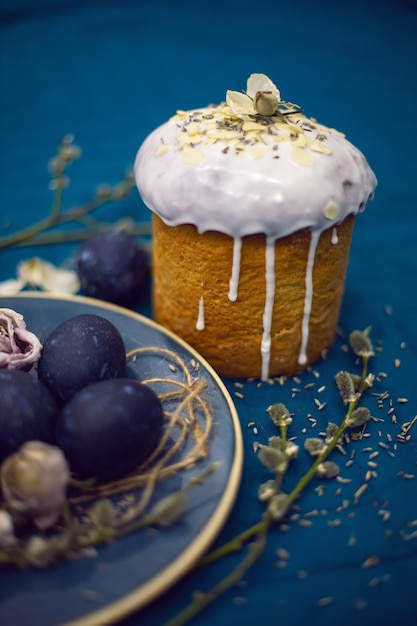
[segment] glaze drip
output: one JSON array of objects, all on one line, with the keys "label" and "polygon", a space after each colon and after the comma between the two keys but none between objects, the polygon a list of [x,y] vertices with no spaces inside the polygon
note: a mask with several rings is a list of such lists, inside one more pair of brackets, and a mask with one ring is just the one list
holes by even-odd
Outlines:
[{"label": "glaze drip", "polygon": [[271,348],[271,331],[275,294],[275,238],[268,237],[266,241],[265,256],[265,267],[266,289],[265,306],[263,316],[263,333],[261,343],[262,367],[262,380],[266,380],[269,375],[269,368]]},{"label": "glaze drip", "polygon": [[199,304],[198,319],[197,317],[196,328],[197,330],[201,331],[205,329],[205,321],[204,302],[204,298],[200,296]]},{"label": "glaze drip", "polygon": [[331,242],[334,246],[335,245],[338,243],[338,237],[336,227],[334,227],[332,231]]},{"label": "glaze drip", "polygon": [[238,288],[240,273],[241,251],[242,245],[242,241],[240,237],[234,238],[233,251],[233,258],[231,278],[230,277],[228,298],[233,302],[237,300],[238,292]]},{"label": "glaze drip", "polygon": [[302,338],[298,361],[300,365],[305,365],[307,362],[307,355],[306,350],[308,342],[309,330],[309,324],[312,305],[313,293],[313,272],[316,249],[321,233],[320,231],[312,231],[307,262],[305,280],[306,289],[305,289],[304,312],[302,322]]}]

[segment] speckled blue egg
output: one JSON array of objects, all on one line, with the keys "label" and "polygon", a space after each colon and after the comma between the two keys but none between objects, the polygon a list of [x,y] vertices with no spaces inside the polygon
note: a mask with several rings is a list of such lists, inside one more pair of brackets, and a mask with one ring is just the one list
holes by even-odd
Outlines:
[{"label": "speckled blue egg", "polygon": [[81,314],[67,320],[54,329],[44,342],[41,357],[38,363],[38,377],[48,388],[58,401],[62,403],[66,402],[84,387],[95,382],[124,376],[126,372],[126,352],[122,337],[116,327],[109,321],[102,316],[91,314]]},{"label": "speckled blue egg", "polygon": [[56,434],[56,443],[63,451],[70,465],[71,470],[76,477],[82,479],[94,477],[100,480],[108,480],[117,478],[131,471],[148,458],[157,446],[163,433],[164,421],[163,409],[160,400],[151,388],[135,380],[125,378],[105,381],[88,386],[73,397],[65,406],[58,420]]},{"label": "speckled blue egg", "polygon": [[43,441],[49,443],[53,443],[55,427],[59,412],[58,406],[53,396],[44,385],[31,375],[25,372],[17,370],[2,370],[0,372],[0,463],[9,455],[18,450],[23,443],[32,440]]}]

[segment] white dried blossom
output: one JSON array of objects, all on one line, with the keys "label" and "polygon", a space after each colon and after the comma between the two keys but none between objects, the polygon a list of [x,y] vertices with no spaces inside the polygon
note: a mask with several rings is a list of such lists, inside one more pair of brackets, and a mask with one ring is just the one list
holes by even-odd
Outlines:
[{"label": "white dried blossom", "polygon": [[0,510],[0,548],[9,548],[16,544],[17,541],[14,532],[14,528],[13,521],[11,516],[8,512],[4,510]]},{"label": "white dried blossom", "polygon": [[239,117],[249,115],[255,115],[270,116],[274,114],[281,99],[279,90],[274,84],[266,75],[255,73],[250,76],[247,81],[247,88],[245,93],[228,90],[226,94],[226,101],[233,114]]},{"label": "white dried blossom", "polygon": [[364,381],[368,389],[372,387],[375,380],[375,375],[372,373],[368,373],[368,374],[365,379],[365,381]]},{"label": "white dried blossom", "polygon": [[6,308],[0,308],[0,369],[16,369],[29,370],[35,362],[39,360],[41,353],[42,345],[37,336],[33,333],[27,330],[23,316],[14,310]]},{"label": "white dried blossom", "polygon": [[76,272],[72,270],[54,265],[37,257],[36,257],[19,262],[17,269],[17,277],[0,282],[0,295],[7,296],[16,295],[27,287],[36,288],[46,291],[64,294],[74,294],[78,292],[80,288],[80,284],[78,276]]},{"label": "white dried blossom", "polygon": [[21,292],[25,287],[26,283],[23,279],[19,278],[11,278],[13,279],[8,279],[4,281],[0,282],[0,296],[12,296],[17,294]]},{"label": "white dried blossom", "polygon": [[77,272],[68,269],[56,266],[35,256],[34,258],[23,261],[17,266],[18,278],[24,281],[28,286],[41,288],[46,291],[67,294],[73,294],[80,290],[80,285]]},{"label": "white dried blossom", "polygon": [[30,518],[38,528],[43,530],[49,528],[56,522],[66,497],[66,491],[70,478],[70,474],[68,464],[61,450],[54,446],[39,441],[31,441],[24,444],[18,451],[7,458],[3,463],[1,470],[1,484],[3,495],[10,509]]}]

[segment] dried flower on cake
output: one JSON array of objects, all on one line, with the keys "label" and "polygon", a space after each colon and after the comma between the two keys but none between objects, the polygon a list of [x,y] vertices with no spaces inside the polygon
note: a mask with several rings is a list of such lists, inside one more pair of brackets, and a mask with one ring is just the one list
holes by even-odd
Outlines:
[{"label": "dried flower on cake", "polygon": [[265,74],[252,74],[248,79],[246,93],[242,93],[234,91],[228,90],[226,94],[226,101],[232,112],[238,117],[245,115],[253,115],[272,116],[276,111],[281,98],[280,92],[273,82]]}]

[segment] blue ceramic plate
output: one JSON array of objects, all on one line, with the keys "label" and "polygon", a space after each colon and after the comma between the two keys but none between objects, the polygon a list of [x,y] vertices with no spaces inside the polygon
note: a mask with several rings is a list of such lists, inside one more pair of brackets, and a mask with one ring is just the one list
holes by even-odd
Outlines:
[{"label": "blue ceramic plate", "polygon": [[[91,313],[103,316],[113,323],[122,334],[127,352],[147,345],[174,352],[188,364],[195,377],[204,379],[207,384],[204,392],[214,417],[208,457],[194,468],[159,484],[156,491],[157,499],[189,482],[191,476],[200,474],[206,466],[216,461],[221,461],[221,467],[205,481],[203,489],[196,487],[190,490],[188,511],[183,520],[167,529],[150,532],[146,529],[99,548],[97,556],[63,563],[44,570],[32,569],[24,571],[10,570],[0,572],[0,624],[10,626],[54,626],[66,624],[73,626],[89,626],[112,623],[143,606],[161,594],[186,573],[211,544],[226,520],[234,503],[241,477],[243,452],[239,420],[232,401],[222,382],[210,366],[191,348],[180,339],[148,319],[128,310],[99,301],[81,297],[64,298],[29,292],[14,297],[0,298],[0,307],[12,308],[23,315],[29,330],[45,336],[64,320],[82,313]],[[132,375],[141,378],[181,376],[180,368],[174,368],[164,356],[139,357],[130,367]]]}]

